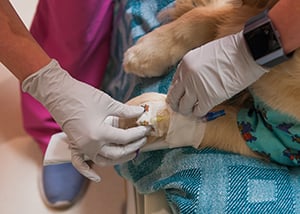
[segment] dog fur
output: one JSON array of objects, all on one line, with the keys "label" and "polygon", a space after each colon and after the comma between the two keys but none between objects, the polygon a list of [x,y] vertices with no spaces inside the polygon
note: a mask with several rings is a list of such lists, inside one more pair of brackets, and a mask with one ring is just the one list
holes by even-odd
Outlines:
[{"label": "dog fur", "polygon": [[[124,55],[124,69],[128,72],[141,76],[148,77],[159,76],[164,74],[170,66],[176,64],[188,51],[215,39],[223,37],[230,34],[236,33],[243,29],[246,20],[264,10],[273,6],[278,1],[272,0],[176,0],[174,7],[163,12],[161,16],[171,19],[170,23],[165,24],[142,37],[138,41],[134,46],[128,49]],[[258,97],[271,107],[280,111],[288,114],[300,120],[300,53],[297,49],[291,59],[273,68],[250,87]],[[244,103],[244,99],[237,103],[233,103],[224,102],[223,104],[216,106],[214,110],[225,109],[227,115],[207,123],[204,137],[200,145],[202,147],[212,147],[223,150],[233,152],[252,157],[262,157],[249,149],[241,135],[237,123],[237,113]],[[155,94],[151,94],[135,98],[128,103],[137,105],[146,99],[150,100],[155,98]]]}]

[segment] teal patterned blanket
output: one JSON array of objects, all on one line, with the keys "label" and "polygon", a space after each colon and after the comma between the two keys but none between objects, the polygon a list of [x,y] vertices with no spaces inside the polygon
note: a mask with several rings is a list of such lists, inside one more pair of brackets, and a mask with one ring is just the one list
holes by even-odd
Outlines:
[{"label": "teal patterned blanket", "polygon": [[[300,188],[299,169],[282,166],[212,149],[197,150],[193,148],[187,147],[185,148],[169,149],[142,153],[134,160],[116,167],[119,174],[131,182],[140,193],[147,194],[160,190],[164,191],[171,210],[175,213],[188,214],[211,213],[215,214],[232,213],[240,214],[245,213],[264,213],[268,214],[287,213],[300,213],[300,195],[296,189]],[[175,68],[171,68],[168,75],[158,78],[140,78],[124,73],[121,65],[124,51],[138,40],[137,39],[160,25],[156,17],[158,12],[173,4],[173,0],[128,0],[124,1],[116,1],[114,40],[112,47],[112,59],[106,78],[105,90],[118,100],[125,101],[144,92],[154,92],[167,93]]]}]

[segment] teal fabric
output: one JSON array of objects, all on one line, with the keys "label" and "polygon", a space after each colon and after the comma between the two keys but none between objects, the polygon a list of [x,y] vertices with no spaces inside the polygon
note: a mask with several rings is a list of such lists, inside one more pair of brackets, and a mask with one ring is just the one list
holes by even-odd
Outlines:
[{"label": "teal fabric", "polygon": [[300,171],[297,169],[291,169],[271,163],[267,163],[238,155],[223,152],[211,149],[199,150],[189,148],[173,149],[143,153],[134,160],[117,167],[119,174],[132,182],[138,191],[145,194],[160,190],[164,190],[168,202],[170,207],[174,213],[195,214],[204,213],[218,214],[231,213],[237,214],[246,213],[263,213],[267,214],[272,213],[299,213],[300,209],[299,204],[299,179]]},{"label": "teal fabric", "polygon": [[254,106],[250,109],[242,109],[238,115],[238,124],[242,135],[246,141],[248,146],[254,151],[262,153],[274,161],[278,163],[290,166],[300,166],[300,123],[296,118],[278,111],[268,106],[257,97],[253,95],[254,99]]},{"label": "teal fabric", "polygon": [[[270,163],[212,149],[197,150],[191,147],[187,147],[142,153],[134,160],[115,167],[119,174],[131,182],[140,193],[147,194],[160,190],[164,191],[170,207],[173,213],[189,214],[210,213],[215,214],[234,213],[238,214],[245,213],[249,214],[270,213],[274,214],[281,213],[300,213],[300,195],[298,189],[300,188],[299,169]],[[172,0],[129,0],[125,1],[116,1],[114,41],[112,48],[112,58],[108,74],[113,74],[106,77],[106,85],[104,89],[114,97],[124,102],[129,98],[148,91],[166,93],[171,81],[175,68],[170,69],[170,74],[159,78],[140,78],[124,73],[121,66],[123,53],[126,49],[136,42],[138,38],[158,26],[159,22],[156,18],[157,13],[172,4]]]}]

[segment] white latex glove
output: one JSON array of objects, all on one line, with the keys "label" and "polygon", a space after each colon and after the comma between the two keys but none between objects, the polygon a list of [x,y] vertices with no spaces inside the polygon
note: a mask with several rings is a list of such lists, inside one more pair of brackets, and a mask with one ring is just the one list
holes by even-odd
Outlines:
[{"label": "white latex glove", "polygon": [[211,42],[187,53],[183,58],[178,67],[167,95],[167,101],[173,110],[185,115],[190,116],[202,117],[215,106],[230,98],[244,89],[260,78],[267,70],[258,65],[253,59],[248,50],[242,32],[237,33]]},{"label": "white latex glove", "polygon": [[84,154],[97,165],[111,165],[127,161],[135,157],[135,152],[146,143],[146,136],[149,131],[149,127],[141,126],[125,130],[114,127],[112,123],[104,122],[108,116],[131,118],[140,116],[144,111],[143,107],[129,106],[116,101],[103,92],[89,85],[74,79],[64,70],[60,66],[54,59],[49,64],[24,80],[22,84],[23,91],[29,93],[46,107],[68,137],[72,154],[72,163],[78,171],[87,177],[97,182],[100,181],[100,177],[89,166],[84,160]]}]

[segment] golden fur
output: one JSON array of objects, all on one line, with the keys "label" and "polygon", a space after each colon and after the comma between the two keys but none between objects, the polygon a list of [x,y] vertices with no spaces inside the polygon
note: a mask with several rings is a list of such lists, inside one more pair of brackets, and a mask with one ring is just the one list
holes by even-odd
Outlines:
[{"label": "golden fur", "polygon": [[[136,45],[127,50],[124,56],[124,67],[126,71],[142,76],[160,76],[166,71],[168,67],[179,61],[185,53],[210,41],[224,36],[238,32],[242,29],[246,20],[258,13],[267,8],[270,8],[278,1],[272,0],[177,0],[174,6],[161,14],[164,17],[172,18],[172,21],[162,26],[147,34],[138,41]],[[295,117],[300,120],[300,52],[297,50],[294,54],[292,59],[272,68],[270,72],[266,74],[251,86],[252,89],[257,96],[270,106]],[[225,109],[226,115],[208,123],[202,143],[200,147],[212,147],[249,156],[259,157],[248,148],[237,127],[237,113],[240,107],[239,105],[230,105],[226,102],[216,107],[216,109]],[[141,98],[137,97],[129,104],[139,104],[139,99],[145,100],[143,94]],[[147,99],[153,99],[153,94]]]}]

